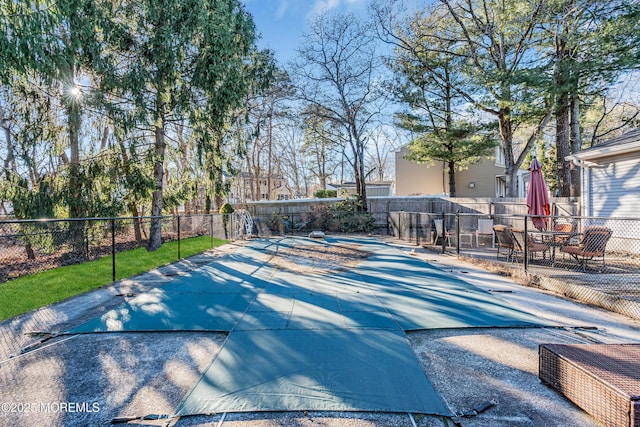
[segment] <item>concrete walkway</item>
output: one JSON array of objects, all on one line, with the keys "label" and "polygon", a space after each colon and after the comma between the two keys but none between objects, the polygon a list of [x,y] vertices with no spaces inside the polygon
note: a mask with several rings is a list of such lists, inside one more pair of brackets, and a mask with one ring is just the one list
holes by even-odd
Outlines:
[{"label": "concrete walkway", "polygon": [[[0,425],[38,426],[43,425],[105,425],[115,418],[135,418],[143,415],[171,413],[218,354],[225,339],[224,334],[202,332],[138,333],[70,336],[50,338],[23,334],[30,331],[64,331],[122,303],[124,294],[143,291],[163,284],[188,270],[213,261],[222,253],[235,250],[232,244],[224,248],[149,274],[29,314],[0,324],[0,389],[2,397]],[[593,419],[537,380],[537,348],[540,343],[640,342],[640,323],[625,317],[571,302],[541,291],[516,285],[503,277],[491,274],[451,257],[413,250],[396,242],[398,248],[490,292],[507,303],[545,319],[572,327],[564,329],[517,328],[436,329],[409,333],[410,343],[423,369],[452,412],[460,414],[491,400],[496,404],[476,417],[460,417],[453,420],[462,426],[597,426]],[[438,426],[451,425],[452,421],[430,416],[398,414],[294,412],[290,413],[260,413],[220,414],[172,419],[136,421],[128,425],[154,425],[285,426]]]}]

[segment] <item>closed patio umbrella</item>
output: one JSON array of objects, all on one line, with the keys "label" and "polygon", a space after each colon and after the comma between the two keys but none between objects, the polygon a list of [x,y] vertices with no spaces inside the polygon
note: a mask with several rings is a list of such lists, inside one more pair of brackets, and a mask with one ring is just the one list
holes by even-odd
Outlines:
[{"label": "closed patio umbrella", "polygon": [[529,167],[530,175],[527,199],[528,212],[532,217],[532,221],[534,225],[538,230],[542,230],[546,229],[547,223],[547,218],[550,214],[550,205],[547,187],[543,176],[541,163],[534,157]]}]

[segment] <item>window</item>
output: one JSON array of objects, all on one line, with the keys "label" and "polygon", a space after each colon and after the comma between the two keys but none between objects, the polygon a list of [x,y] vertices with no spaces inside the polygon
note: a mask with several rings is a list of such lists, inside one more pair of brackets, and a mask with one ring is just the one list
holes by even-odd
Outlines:
[{"label": "window", "polygon": [[504,167],[506,166],[502,147],[501,145],[495,147],[495,162],[496,166],[500,166]]},{"label": "window", "polygon": [[496,176],[496,188],[495,186],[496,197],[505,197],[507,193],[506,178],[505,176]]}]

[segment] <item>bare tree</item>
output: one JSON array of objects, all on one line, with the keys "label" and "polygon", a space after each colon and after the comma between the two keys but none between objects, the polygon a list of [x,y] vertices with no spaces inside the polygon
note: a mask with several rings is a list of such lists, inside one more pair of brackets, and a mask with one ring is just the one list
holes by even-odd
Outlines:
[{"label": "bare tree", "polygon": [[332,15],[324,14],[318,16],[311,24],[309,33],[304,35],[304,41],[298,52],[297,62],[292,65],[291,72],[302,100],[319,111],[323,111],[326,119],[343,131],[345,138],[339,142],[345,145],[348,163],[352,167],[361,209],[366,210],[365,157],[368,139],[366,134],[375,116],[379,113],[384,97],[379,89],[379,77],[378,73],[381,69],[381,59],[376,50],[376,41],[371,31],[371,26],[366,25],[351,14],[342,14]]},{"label": "bare tree", "polygon": [[[248,97],[245,103],[247,121],[243,126],[245,130],[245,137],[249,139],[247,147],[244,170],[248,174],[245,178],[251,182],[249,194],[251,199],[256,200],[263,198],[270,198],[273,185],[272,178],[282,170],[280,154],[280,146],[281,128],[288,125],[286,120],[287,112],[287,101],[290,100],[293,92],[288,75],[281,71],[276,71],[274,79],[271,85],[260,93]],[[267,188],[267,192],[263,194],[261,189]]]},{"label": "bare tree", "polygon": [[393,152],[399,149],[404,143],[400,141],[405,141],[407,137],[403,137],[398,129],[391,128],[383,126],[378,126],[371,134],[372,143],[369,148],[368,153],[368,163],[371,168],[368,174],[376,177],[379,181],[383,181],[387,180],[394,175]]},{"label": "bare tree", "polygon": [[318,179],[319,183],[320,189],[325,190],[330,179],[334,174],[340,163],[336,158],[342,151],[342,147],[338,142],[340,138],[335,132],[333,128],[333,122],[326,118],[330,113],[318,108],[311,107],[304,110],[302,114],[304,118],[303,128],[304,130],[304,142],[303,147],[309,160],[311,173]]},{"label": "bare tree", "polygon": [[308,196],[310,184],[310,173],[304,147],[304,136],[301,125],[297,117],[287,117],[283,120],[282,127],[278,133],[278,150],[277,155],[280,161],[283,175],[291,185],[294,193],[294,197],[304,197]]}]

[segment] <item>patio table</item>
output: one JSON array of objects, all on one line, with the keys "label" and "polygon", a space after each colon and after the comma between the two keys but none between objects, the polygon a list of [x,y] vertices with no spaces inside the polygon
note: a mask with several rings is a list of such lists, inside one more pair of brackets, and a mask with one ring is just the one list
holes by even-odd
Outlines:
[{"label": "patio table", "polygon": [[528,232],[535,236],[539,236],[542,242],[548,245],[551,249],[551,262],[553,267],[555,264],[555,256],[556,248],[564,245],[567,240],[571,237],[578,235],[578,233],[565,231],[541,231],[536,230]]}]

